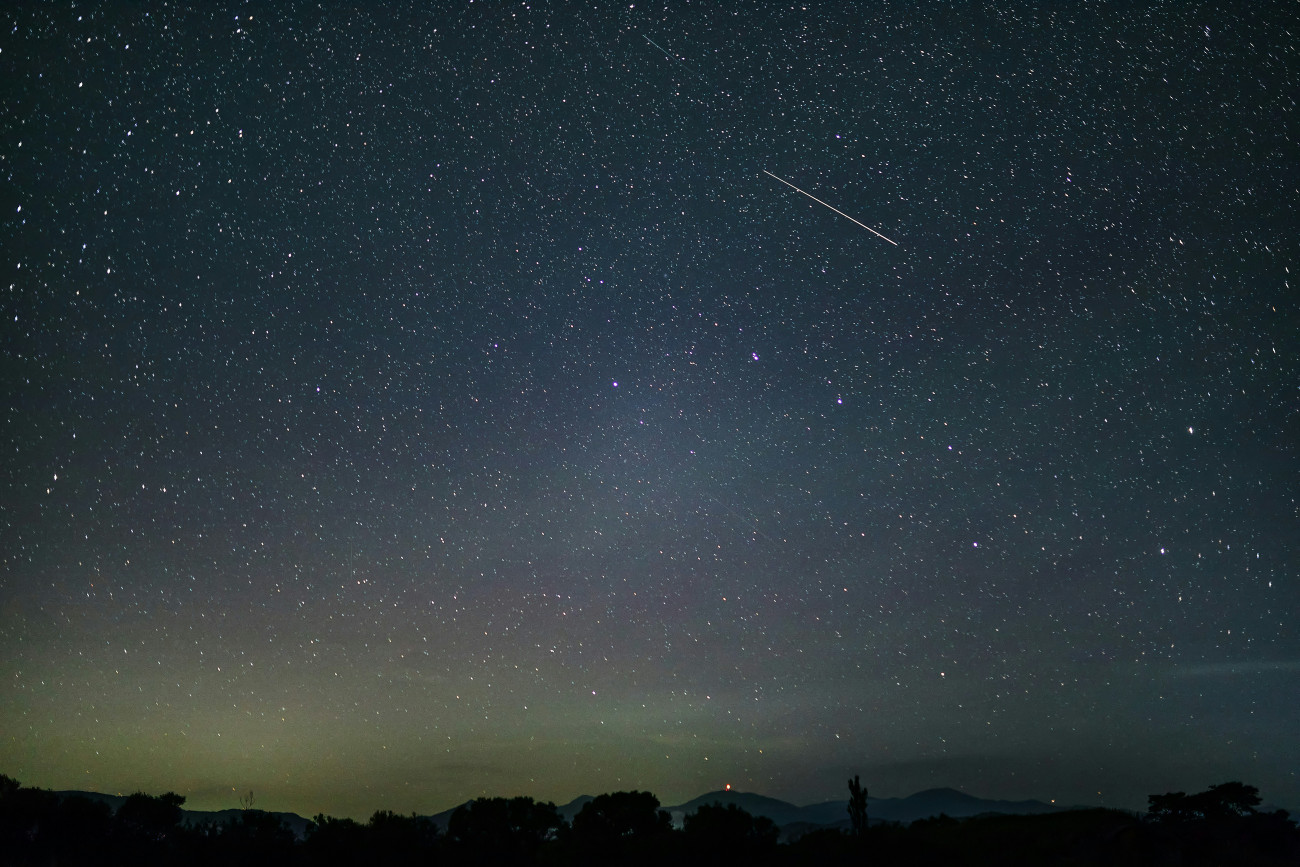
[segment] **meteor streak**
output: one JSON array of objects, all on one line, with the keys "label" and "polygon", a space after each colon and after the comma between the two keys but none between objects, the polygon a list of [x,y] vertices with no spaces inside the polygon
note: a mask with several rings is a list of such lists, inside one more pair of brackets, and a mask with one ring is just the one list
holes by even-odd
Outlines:
[{"label": "meteor streak", "polygon": [[899,246],[896,242],[888,238],[882,234],[840,210],[819,199],[789,182],[764,169],[763,172],[768,175],[805,196],[822,205],[863,228],[882,239],[895,246]]},{"label": "meteor streak", "polygon": [[643,38],[652,45],[661,51],[671,59],[676,59],[673,55],[657,43],[644,34],[643,33]]}]

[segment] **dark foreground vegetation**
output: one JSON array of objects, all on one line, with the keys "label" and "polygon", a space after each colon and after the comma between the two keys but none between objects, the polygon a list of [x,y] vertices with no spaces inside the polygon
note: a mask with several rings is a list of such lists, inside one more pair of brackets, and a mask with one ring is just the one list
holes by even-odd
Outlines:
[{"label": "dark foreground vegetation", "polygon": [[377,811],[366,824],[318,815],[300,840],[278,816],[248,808],[221,822],[196,825],[183,823],[183,796],[134,794],[115,810],[103,801],[24,787],[0,775],[0,865],[284,865],[288,867],[371,865],[379,867],[406,865],[648,865],[747,865],[1134,865],[1300,865],[1300,834],[1285,813],[1259,813],[1255,788],[1231,782],[1197,794],[1153,795],[1146,817],[1103,808],[1029,816],[989,815],[959,821],[944,816],[903,825],[868,821],[865,788],[850,780],[849,830],[820,829],[783,843],[773,822],[730,805],[701,806],[678,830],[650,792],[621,792],[595,797],[567,824],[553,805],[528,798],[479,799],[456,809],[443,830],[428,818]]}]

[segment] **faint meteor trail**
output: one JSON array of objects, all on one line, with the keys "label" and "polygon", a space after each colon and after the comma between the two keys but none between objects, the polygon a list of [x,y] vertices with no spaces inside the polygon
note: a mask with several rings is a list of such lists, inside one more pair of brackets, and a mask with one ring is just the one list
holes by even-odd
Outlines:
[{"label": "faint meteor trail", "polygon": [[785,180],[766,170],[763,170],[765,174],[770,176],[816,202],[824,206],[851,221],[882,239],[895,246],[899,246],[896,242],[888,238],[879,232],[854,218]]},{"label": "faint meteor trail", "polygon": [[643,38],[652,45],[657,48],[671,59],[677,59],[677,58],[657,43],[644,34],[643,33]]}]

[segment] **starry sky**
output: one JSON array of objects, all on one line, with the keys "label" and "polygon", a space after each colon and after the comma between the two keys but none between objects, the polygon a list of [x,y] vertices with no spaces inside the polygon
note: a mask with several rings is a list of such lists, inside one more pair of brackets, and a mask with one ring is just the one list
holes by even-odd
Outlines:
[{"label": "starry sky", "polygon": [[548,801],[639,787],[673,804],[725,785],[803,803],[842,797],[853,772],[879,797],[950,785],[977,795],[1144,808],[1147,794],[1242,779],[1278,805],[1300,805],[1295,695],[1300,688],[1298,253],[1300,44],[1294,3],[341,3],[9,3],[0,15],[0,388],[0,771],[36,787],[185,793],[195,809],[231,808],[251,788],[260,807],[365,818],[377,808],[434,813],[476,796],[528,794]]}]

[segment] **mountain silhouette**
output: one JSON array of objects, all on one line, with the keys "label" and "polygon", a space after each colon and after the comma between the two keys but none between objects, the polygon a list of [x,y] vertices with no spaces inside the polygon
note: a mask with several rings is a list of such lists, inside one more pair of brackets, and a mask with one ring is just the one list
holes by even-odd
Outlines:
[{"label": "mountain silhouette", "polygon": [[[232,808],[216,811],[203,811],[182,808],[182,820],[185,825],[196,826],[225,823],[246,812],[239,808]],[[127,799],[126,796],[75,790],[52,791],[57,798],[64,799],[78,796],[107,804],[115,813]],[[301,840],[305,838],[309,820],[295,813],[289,812],[252,810],[256,813],[265,813],[279,819],[288,825],[297,840]]]},{"label": "mountain silhouette", "polygon": [[1010,801],[982,799],[951,788],[937,788],[919,792],[902,799],[869,799],[869,811],[873,817],[888,821],[909,822],[942,814],[955,818],[960,818],[991,813],[1019,815],[1029,815],[1063,811],[1065,808],[1035,800]]},{"label": "mountain silhouette", "polygon": [[[694,813],[700,807],[717,803],[726,806],[734,805],[756,817],[761,816],[771,819],[778,827],[792,823],[806,821],[802,814],[803,808],[787,802],[754,793],[741,792],[734,790],[721,790],[704,794],[680,805],[664,807],[672,816],[675,825],[679,826],[686,815]],[[847,818],[847,813],[842,817]]]},{"label": "mountain silhouette", "polygon": [[582,795],[567,803],[557,807],[558,811],[563,819],[567,822],[572,823],[573,819],[589,801],[594,800],[594,797],[589,795]]},{"label": "mountain silhouette", "polygon": [[[943,814],[957,819],[992,813],[1027,815],[1055,812],[1067,809],[1035,800],[1008,801],[979,798],[951,788],[937,788],[919,792],[903,798],[868,798],[868,813],[871,824],[886,821],[906,823]],[[685,817],[708,804],[734,805],[756,817],[766,817],[779,827],[800,833],[820,827],[848,828],[847,799],[801,806],[759,794],[732,790],[719,790],[704,794],[678,805],[662,807],[672,815],[675,826],[681,827]],[[192,825],[224,823],[244,811],[232,808],[218,811],[183,810],[185,824]],[[115,811],[127,799],[123,796],[81,791],[62,791],[53,793],[61,797],[82,796],[107,804]],[[286,822],[299,840],[305,836],[309,820],[293,812],[271,812],[270,814]],[[556,808],[565,822],[570,822],[593,796],[584,795]],[[444,832],[455,807],[427,816]]]},{"label": "mountain silhouette", "polygon": [[[595,798],[589,795],[582,795],[565,804],[557,806],[557,810],[566,823],[572,823],[573,819],[581,810],[583,806]],[[443,832],[447,829],[451,815],[462,806],[471,802],[468,801],[464,803],[427,817]]]},{"label": "mountain silhouette", "polygon": [[[579,797],[560,807],[528,797],[474,799],[470,807],[424,817],[377,810],[367,822],[322,816],[313,824],[297,814],[256,809],[182,810],[184,797],[172,791],[160,796],[24,789],[9,777],[0,777],[0,833],[4,864],[177,863],[338,867],[361,864],[465,863],[485,866],[554,864],[750,864],[805,863],[844,867],[861,863],[865,851],[882,863],[992,862],[1011,853],[1026,863],[1114,864],[1147,862],[1150,853],[1167,853],[1169,863],[1300,864],[1300,833],[1283,811],[1258,811],[1258,789],[1239,782],[1224,783],[1192,795],[1176,792],[1150,796],[1148,815],[1112,808],[1060,807],[1034,800],[1005,801],[980,798],[952,788],[929,789],[901,798],[866,799],[864,789],[852,780],[850,801],[828,801],[802,806],[755,793],[728,790],[710,792],[664,810],[650,792],[630,791]],[[864,812],[878,827],[864,830]],[[450,826],[441,835],[434,824]],[[679,830],[668,829],[674,816]]]},{"label": "mountain silhouette", "polygon": [[[916,793],[905,798],[868,798],[868,816],[872,823],[887,821],[906,823],[943,814],[957,818],[993,813],[1027,815],[1055,812],[1067,809],[1035,800],[1010,801],[982,799],[951,788],[937,788]],[[761,795],[730,790],[711,792],[679,805],[666,807],[678,824],[701,805],[719,803],[725,806],[733,804],[755,816],[766,816],[779,827],[798,825],[805,828],[820,827],[848,827],[847,800],[824,802],[803,807]]]}]

